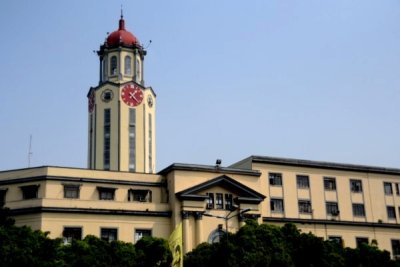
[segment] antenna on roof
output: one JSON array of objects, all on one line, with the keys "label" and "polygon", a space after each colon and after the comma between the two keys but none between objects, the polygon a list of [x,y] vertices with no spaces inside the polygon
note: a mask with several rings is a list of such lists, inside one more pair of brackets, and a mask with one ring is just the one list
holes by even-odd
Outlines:
[{"label": "antenna on roof", "polygon": [[31,165],[31,161],[33,153],[32,150],[32,135],[31,133],[29,143],[28,158],[28,169]]},{"label": "antenna on roof", "polygon": [[123,17],[123,5],[121,3],[121,20]]}]

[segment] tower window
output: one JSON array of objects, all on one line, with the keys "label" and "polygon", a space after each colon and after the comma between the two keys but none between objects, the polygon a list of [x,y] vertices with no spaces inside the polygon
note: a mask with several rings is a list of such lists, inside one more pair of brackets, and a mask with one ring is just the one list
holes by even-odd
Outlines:
[{"label": "tower window", "polygon": [[126,56],[125,58],[125,62],[123,63],[125,63],[124,74],[127,75],[132,75],[132,70],[131,66],[132,62],[131,63],[131,58],[130,56]]},{"label": "tower window", "polygon": [[135,68],[136,74],[135,72],[136,77],[136,81],[139,81],[140,75],[140,71],[141,73],[140,68],[140,64],[139,59],[136,59]]},{"label": "tower window", "polygon": [[109,109],[105,109],[104,112],[104,162],[103,160],[104,166],[104,170],[109,170],[110,168],[110,143],[111,135],[110,137],[111,131],[111,110]]},{"label": "tower window", "polygon": [[110,74],[112,75],[116,75],[117,73],[117,58],[116,56],[112,56],[110,60],[111,61],[110,64]]},{"label": "tower window", "polygon": [[149,165],[149,172],[152,173],[153,166],[152,151],[153,147],[152,149],[152,116],[153,115],[149,114],[148,119],[149,127],[148,125],[149,133],[148,139],[149,147],[148,155]]},{"label": "tower window", "polygon": [[135,144],[136,140],[135,135],[136,113],[136,110],[134,109],[130,109],[129,112],[129,171],[134,172],[136,168],[135,163],[136,163],[135,152],[136,147]]}]

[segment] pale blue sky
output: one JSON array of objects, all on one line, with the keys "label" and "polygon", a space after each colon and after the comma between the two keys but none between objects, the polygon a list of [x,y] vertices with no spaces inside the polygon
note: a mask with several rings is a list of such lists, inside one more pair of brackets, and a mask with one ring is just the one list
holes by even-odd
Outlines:
[{"label": "pale blue sky", "polygon": [[0,2],[0,49],[1,53],[0,76],[1,101],[0,108],[0,170],[28,167],[29,135],[33,134],[32,153],[32,166],[47,165],[86,167],[87,151],[87,90],[98,83],[98,58],[92,51],[97,50],[108,32],[116,31],[122,2],[127,27],[145,45],[152,39],[145,62],[145,81],[157,92],[157,135],[158,171],[175,162],[213,164],[216,158],[222,158],[224,167],[253,154],[315,160],[396,167],[400,169],[400,2],[396,0],[338,0],[332,1],[312,0],[263,0],[245,1],[227,0],[111,1],[99,0],[83,1],[79,0],[57,1],[5,0]]}]

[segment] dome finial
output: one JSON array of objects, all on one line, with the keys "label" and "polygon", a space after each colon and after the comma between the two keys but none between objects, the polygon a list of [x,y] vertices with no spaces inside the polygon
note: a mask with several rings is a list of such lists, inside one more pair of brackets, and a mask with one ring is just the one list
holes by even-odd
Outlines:
[{"label": "dome finial", "polygon": [[121,3],[121,16],[119,22],[119,30],[125,30],[125,23],[123,17],[123,8]]}]

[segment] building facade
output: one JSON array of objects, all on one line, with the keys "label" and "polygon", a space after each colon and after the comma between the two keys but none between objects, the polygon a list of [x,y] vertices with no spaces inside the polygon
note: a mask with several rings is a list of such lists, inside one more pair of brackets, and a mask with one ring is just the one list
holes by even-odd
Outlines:
[{"label": "building facade", "polygon": [[256,156],[252,156],[227,167],[222,167],[219,162],[212,166],[189,164],[172,164],[156,174],[155,135],[155,114],[156,96],[152,88],[144,85],[144,58],[146,52],[136,37],[125,29],[125,22],[121,15],[118,29],[110,34],[98,52],[100,60],[100,74],[99,85],[90,89],[88,95],[88,169],[83,169],[47,166],[23,169],[0,171],[0,203],[11,209],[18,225],[28,225],[35,229],[49,231],[52,238],[63,237],[67,243],[75,238],[80,239],[87,235],[94,235],[106,240],[120,240],[132,243],[147,235],[168,238],[177,225],[182,223],[184,252],[188,252],[203,242],[216,242],[225,231],[236,232],[248,217],[259,222],[280,225],[293,222],[304,232],[310,232],[325,239],[343,242],[345,246],[355,247],[364,242],[377,242],[379,248],[389,250],[394,258],[400,255],[400,169]]}]

